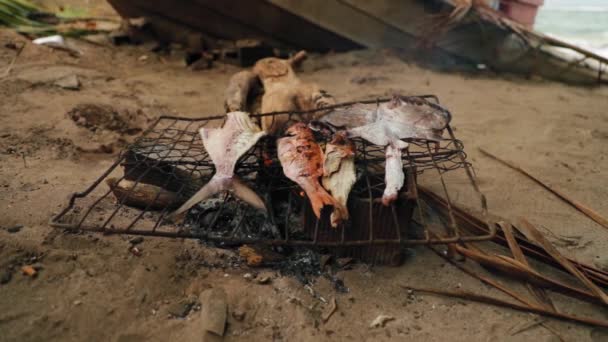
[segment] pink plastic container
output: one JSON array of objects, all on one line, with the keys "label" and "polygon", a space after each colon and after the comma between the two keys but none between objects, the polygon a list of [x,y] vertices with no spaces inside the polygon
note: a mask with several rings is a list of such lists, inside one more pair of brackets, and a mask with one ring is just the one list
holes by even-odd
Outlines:
[{"label": "pink plastic container", "polygon": [[539,7],[544,4],[544,0],[501,0],[500,7],[500,11],[506,14],[510,18],[531,28],[534,24],[535,20]]}]

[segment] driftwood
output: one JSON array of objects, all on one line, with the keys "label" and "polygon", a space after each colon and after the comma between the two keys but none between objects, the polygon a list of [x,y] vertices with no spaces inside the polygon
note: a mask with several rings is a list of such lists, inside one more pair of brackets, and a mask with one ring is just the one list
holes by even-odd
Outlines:
[{"label": "driftwood", "polygon": [[228,308],[226,291],[222,288],[213,288],[203,292],[200,296],[200,301],[202,305],[201,315],[201,333],[203,340],[221,341],[222,339],[217,338],[224,335],[226,326]]},{"label": "driftwood", "polygon": [[594,210],[583,204],[571,198],[567,195],[554,187],[550,186],[520,167],[514,164],[500,158],[479,147],[479,151],[486,156],[499,162],[508,167],[521,173],[555,195],[579,211],[605,228],[608,228],[608,219],[607,219]]},{"label": "driftwood", "polygon": [[180,205],[184,200],[175,193],[164,189],[154,185],[143,183],[138,183],[125,179],[119,180],[115,178],[109,178],[105,180],[118,202],[122,203],[128,206],[145,209],[156,210],[162,210],[166,208],[174,208]]},{"label": "driftwood", "polygon": [[551,311],[543,308],[518,304],[509,302],[499,299],[473,293],[461,291],[451,291],[435,289],[422,288],[410,286],[401,286],[405,289],[425,293],[458,298],[503,307],[510,308],[519,311],[533,313],[566,321],[574,322],[592,326],[608,328],[608,321],[599,320],[591,318],[585,318]]},{"label": "driftwood", "polygon": [[[178,193],[185,197],[191,196],[211,178],[211,167],[205,175],[200,172],[195,172],[179,167],[179,164],[184,162],[183,156],[175,156],[167,155],[175,152],[167,146],[168,153],[151,153],[145,149],[129,150],[126,152],[125,159],[120,165],[123,166],[126,179],[157,186],[170,191]],[[190,167],[199,162],[193,158],[184,160],[191,163]]]}]

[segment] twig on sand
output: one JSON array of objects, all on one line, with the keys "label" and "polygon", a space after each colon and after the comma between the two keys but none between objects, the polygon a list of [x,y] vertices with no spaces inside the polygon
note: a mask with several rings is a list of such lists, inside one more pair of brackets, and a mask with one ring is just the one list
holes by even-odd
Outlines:
[{"label": "twig on sand", "polygon": [[490,153],[482,148],[478,148],[481,153],[490,158],[495,160],[524,175],[555,195],[599,224],[605,228],[608,228],[608,219],[607,219],[597,212],[589,207],[573,199],[564,193],[551,186],[550,186],[520,167],[510,162],[504,160]]},{"label": "twig on sand", "polygon": [[22,43],[20,47],[17,50],[15,55],[11,61],[8,66],[2,74],[1,76],[0,74],[0,79],[5,77],[9,76],[10,73],[16,61],[20,55],[24,48],[26,44],[24,43]]},{"label": "twig on sand", "polygon": [[459,291],[451,291],[445,290],[424,288],[402,285],[402,287],[408,290],[418,291],[418,292],[438,295],[463,299],[496,306],[508,308],[519,311],[537,314],[562,320],[574,322],[592,326],[603,327],[608,328],[608,321],[599,320],[591,318],[578,317],[576,316],[550,311],[540,307],[530,306],[508,302],[503,300],[469,292]]}]

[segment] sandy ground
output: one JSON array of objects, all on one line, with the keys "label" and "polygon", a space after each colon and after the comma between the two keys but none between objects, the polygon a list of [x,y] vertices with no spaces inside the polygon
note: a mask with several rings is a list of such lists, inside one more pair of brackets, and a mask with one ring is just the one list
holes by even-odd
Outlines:
[{"label": "sandy ground", "polygon": [[[519,329],[540,318],[536,316],[458,300],[408,293],[402,285],[468,290],[501,297],[498,293],[458,271],[423,247],[416,248],[401,268],[359,265],[336,272],[350,291],[340,294],[325,277],[317,278],[312,288],[325,299],[335,298],[339,309],[326,323],[320,318],[329,306],[310,294],[297,279],[266,269],[249,269],[234,262],[235,252],[205,247],[195,241],[147,238],[139,246],[144,254],[138,257],[129,252],[129,237],[86,234],[67,234],[48,226],[48,219],[66,205],[69,194],[85,189],[112,163],[119,150],[153,119],[164,112],[193,118],[222,112],[222,89],[237,67],[217,63],[211,70],[191,71],[183,66],[179,53],[160,57],[142,47],[102,47],[83,42],[73,42],[84,53],[80,58],[28,43],[8,76],[0,79],[0,259],[0,276],[12,278],[0,287],[0,341],[133,341],[200,340],[200,316],[193,310],[184,319],[170,316],[207,288],[222,288],[227,292],[229,311],[226,340],[275,340],[279,341],[340,340],[517,341],[606,341],[607,331],[551,320],[518,333]],[[404,63],[387,52],[357,52],[315,57],[304,63],[301,78],[319,83],[341,101],[390,95],[395,92],[406,94],[436,94],[452,112],[457,136],[463,140],[492,213],[513,220],[523,215],[543,229],[565,254],[607,267],[608,232],[527,179],[478,153],[478,146],[517,163],[600,212],[608,213],[606,190],[608,183],[608,89],[577,88],[541,80],[437,73]],[[82,104],[112,107],[119,125],[91,131],[69,116],[71,109]],[[564,311],[608,320],[608,312],[554,294],[556,305]],[[26,42],[12,32],[0,31],[0,70],[5,70],[16,51],[5,44]],[[467,207],[477,206],[462,178],[452,177],[450,186],[456,202]],[[81,90],[65,90],[53,83],[59,78],[76,73],[82,83]],[[35,279],[21,274],[19,268],[28,263],[42,267]],[[243,278],[246,273],[263,273],[273,278],[265,285]],[[369,328],[371,322],[380,314],[395,317],[382,328]],[[422,181],[432,187],[437,186],[437,178],[427,174]],[[10,233],[7,228],[23,224],[21,231]],[[515,284],[522,294],[526,288]]]}]

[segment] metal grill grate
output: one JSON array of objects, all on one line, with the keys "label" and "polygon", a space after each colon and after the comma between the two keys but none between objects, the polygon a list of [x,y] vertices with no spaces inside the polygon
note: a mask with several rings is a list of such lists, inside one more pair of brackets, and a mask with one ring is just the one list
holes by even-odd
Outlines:
[{"label": "metal grill grate", "polygon": [[[297,185],[285,177],[276,156],[276,137],[264,137],[238,161],[235,173],[265,199],[269,214],[259,212],[227,193],[218,195],[191,209],[183,222],[179,224],[167,223],[166,216],[213,177],[214,167],[197,132],[202,127],[220,127],[225,119],[225,115],[196,119],[162,116],[132,145],[122,152],[116,162],[83,192],[73,194],[66,208],[51,219],[51,225],[58,228],[115,233],[195,238],[228,244],[256,243],[270,245],[343,247],[400,245],[431,244],[487,240],[493,238],[495,226],[489,223],[490,234],[462,236],[449,209],[440,226],[426,224],[423,218],[431,215],[418,197],[416,189],[416,175],[433,169],[442,185],[448,204],[450,199],[443,173],[457,169],[464,170],[479,197],[484,217],[486,210],[485,200],[477,187],[461,142],[456,139],[450,127],[446,130],[448,136],[438,145],[420,140],[409,140],[410,146],[402,158],[407,180],[399,199],[388,208],[378,203],[384,189],[384,147],[371,144],[361,139],[355,139],[357,180],[349,198],[350,220],[336,229],[329,227],[329,210],[323,210],[321,220],[312,215],[309,203]],[[135,190],[141,184],[154,185],[153,199],[138,205]],[[422,101],[444,111],[434,96],[417,96],[405,98],[414,101]],[[411,221],[416,206],[423,230],[414,236]],[[268,115],[296,115],[304,112],[283,112],[251,115],[255,119]],[[117,186],[124,181],[131,181],[130,186],[125,190]],[[350,105],[357,102],[349,102],[325,108],[323,110]],[[380,99],[358,103],[381,103],[390,99]]]}]

